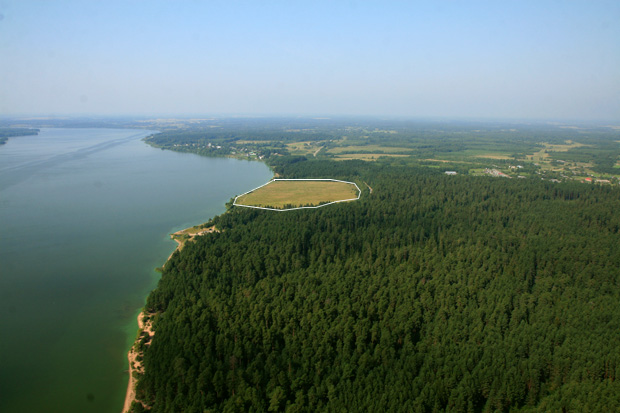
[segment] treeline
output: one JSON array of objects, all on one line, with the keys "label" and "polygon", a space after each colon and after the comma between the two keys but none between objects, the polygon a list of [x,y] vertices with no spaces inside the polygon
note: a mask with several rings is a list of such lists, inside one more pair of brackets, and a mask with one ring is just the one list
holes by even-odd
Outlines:
[{"label": "treeline", "polygon": [[273,134],[263,135],[259,133],[252,134],[251,139],[239,144],[238,140],[249,137],[237,131],[213,131],[209,129],[201,129],[199,130],[169,130],[147,137],[146,142],[156,147],[181,152],[195,153],[199,155],[212,157],[247,156],[267,158],[274,154],[288,154],[288,149],[283,142],[287,140],[287,136],[277,135],[277,139],[271,141],[266,138],[273,139]]},{"label": "treeline", "polygon": [[145,375],[140,378],[136,394],[154,412],[253,411],[422,411],[505,411],[519,409],[543,411],[612,411],[620,407],[620,213],[620,191],[605,187],[445,175],[430,170],[357,162],[322,162],[299,159],[274,166],[285,177],[328,177],[368,183],[359,201],[312,210],[277,212],[235,208],[212,221],[222,231],[197,238],[168,261],[158,287],[148,298],[146,309],[157,313],[154,339],[144,355]]},{"label": "treeline", "polygon": [[30,135],[36,135],[39,133],[39,129],[19,128],[0,128],[0,145],[5,144],[9,137],[25,136]]},{"label": "treeline", "polygon": [[296,142],[302,140],[322,140],[332,137],[324,133],[312,132],[306,132],[304,133],[268,130],[263,132],[258,131],[232,130],[204,129],[195,130],[169,130],[153,136],[150,140],[157,145],[194,144],[201,145],[206,143],[233,144],[238,140],[256,141],[285,142]]}]

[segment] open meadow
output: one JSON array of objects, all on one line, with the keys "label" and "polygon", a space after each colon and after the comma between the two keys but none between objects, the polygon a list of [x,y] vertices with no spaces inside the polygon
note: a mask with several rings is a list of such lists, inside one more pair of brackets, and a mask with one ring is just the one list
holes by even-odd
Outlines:
[{"label": "open meadow", "polygon": [[331,181],[281,180],[275,180],[253,191],[238,197],[235,204],[247,206],[281,208],[288,206],[292,207],[309,206],[317,206],[323,204],[337,201],[358,199],[358,190],[355,185],[345,182]]}]

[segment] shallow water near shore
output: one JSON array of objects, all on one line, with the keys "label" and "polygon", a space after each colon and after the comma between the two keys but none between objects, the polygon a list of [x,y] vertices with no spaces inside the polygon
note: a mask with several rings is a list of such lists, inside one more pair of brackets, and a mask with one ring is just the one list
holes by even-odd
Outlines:
[{"label": "shallow water near shore", "polygon": [[158,275],[153,268],[161,266],[177,244],[168,237],[174,231],[204,222],[225,210],[224,204],[232,197],[263,184],[273,175],[263,163],[221,158],[207,158],[152,148],[141,141],[151,131],[108,129],[42,129],[40,135],[10,138],[0,151],[0,412],[121,412],[128,378],[126,353],[137,331],[136,317],[148,293],[156,286]]}]

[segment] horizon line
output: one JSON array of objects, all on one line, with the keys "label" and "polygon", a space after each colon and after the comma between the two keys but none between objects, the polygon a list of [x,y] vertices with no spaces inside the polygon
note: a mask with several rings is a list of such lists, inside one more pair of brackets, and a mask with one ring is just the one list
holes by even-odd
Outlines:
[{"label": "horizon line", "polygon": [[241,113],[197,113],[186,112],[182,113],[121,114],[89,113],[36,113],[0,114],[0,120],[17,120],[32,121],[55,120],[104,119],[147,120],[168,119],[191,120],[189,119],[204,120],[231,119],[283,119],[328,120],[364,119],[398,121],[463,122],[533,122],[537,123],[548,122],[608,123],[620,123],[620,119],[595,118],[597,119],[579,118],[543,117],[538,118],[530,117],[492,117],[470,116],[434,116],[350,114],[290,114],[268,113],[259,114]]}]

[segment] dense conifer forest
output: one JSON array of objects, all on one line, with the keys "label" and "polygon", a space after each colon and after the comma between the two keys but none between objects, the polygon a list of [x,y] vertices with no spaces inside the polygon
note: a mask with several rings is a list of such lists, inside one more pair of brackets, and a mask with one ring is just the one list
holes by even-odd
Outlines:
[{"label": "dense conifer forest", "polygon": [[458,411],[616,411],[620,406],[620,213],[620,190],[607,186],[445,175],[435,170],[358,161],[340,162],[282,158],[272,168],[284,177],[327,177],[357,182],[363,193],[359,201],[317,209],[285,212],[261,211],[234,207],[212,221],[220,231],[196,239],[168,261],[157,289],[150,294],[145,310],[153,315],[156,334],[150,343],[143,342],[145,371],[136,390],[144,405],[134,402],[134,411],[149,409],[154,412],[251,411],[313,412],[318,411]]}]

